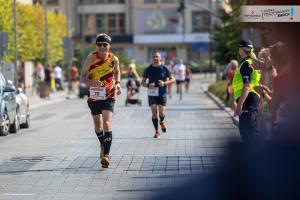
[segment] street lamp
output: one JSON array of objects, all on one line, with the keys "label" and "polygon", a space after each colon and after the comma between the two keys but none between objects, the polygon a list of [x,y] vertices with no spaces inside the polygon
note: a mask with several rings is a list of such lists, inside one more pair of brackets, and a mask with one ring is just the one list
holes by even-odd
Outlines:
[{"label": "street lamp", "polygon": [[[16,19],[17,21],[16,12],[16,0],[14,0],[13,3],[13,9],[14,25],[14,74],[15,74],[17,67],[17,55],[18,57],[17,50],[17,24]],[[14,80],[13,80],[16,84],[16,75],[14,79],[13,77]]]},{"label": "street lamp", "polygon": [[48,65],[48,19],[47,15],[48,11],[47,13],[48,0],[43,0],[43,4],[45,15],[45,67],[49,66]]}]

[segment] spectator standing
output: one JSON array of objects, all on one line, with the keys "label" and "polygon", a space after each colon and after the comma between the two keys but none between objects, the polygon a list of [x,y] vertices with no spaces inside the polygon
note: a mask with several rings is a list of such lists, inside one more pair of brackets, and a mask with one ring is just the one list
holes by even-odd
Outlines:
[{"label": "spectator standing", "polygon": [[70,90],[73,94],[74,93],[76,88],[77,88],[78,82],[79,73],[78,70],[77,66],[73,64],[72,67],[71,66],[69,73],[70,71]]},{"label": "spectator standing", "polygon": [[174,67],[175,78],[177,86],[177,92],[179,95],[179,100],[182,100],[182,93],[183,88],[182,88],[185,81],[186,71],[186,67],[183,63],[183,60],[178,58],[177,63]]},{"label": "spectator standing", "polygon": [[186,93],[188,93],[190,84],[190,81],[192,77],[192,72],[189,66],[190,65],[186,65],[186,72],[185,83],[185,87]]},{"label": "spectator standing", "polygon": [[55,77],[55,82],[57,90],[63,90],[62,79],[62,68],[58,65],[56,65],[54,69]]}]

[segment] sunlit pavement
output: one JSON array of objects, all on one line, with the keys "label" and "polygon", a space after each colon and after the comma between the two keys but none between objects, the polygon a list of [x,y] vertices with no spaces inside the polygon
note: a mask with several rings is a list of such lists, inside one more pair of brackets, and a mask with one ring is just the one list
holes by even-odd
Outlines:
[{"label": "sunlit pavement", "polygon": [[[146,90],[142,89],[140,96],[143,104],[141,107],[134,105],[125,108],[125,89],[122,96],[118,97],[113,118],[113,142],[111,152],[111,164],[108,169],[101,169],[99,161],[99,144],[93,129],[92,119],[86,101],[74,97],[67,100],[62,97],[59,101],[44,105],[33,107],[31,114],[31,128],[22,130],[17,134],[11,134],[5,137],[0,137],[0,199],[60,200],[95,199],[147,199],[177,185],[193,179],[193,175],[209,173],[218,165],[218,161],[226,150],[226,144],[229,139],[239,139],[238,131],[228,114],[221,110],[204,94],[204,90],[213,79],[202,75],[193,76],[190,92],[184,95],[181,102],[177,94],[173,94],[172,99],[168,99],[167,115],[165,119],[167,126],[167,133],[163,133],[160,139],[153,139],[154,132],[149,108],[147,104]],[[172,90],[175,91],[175,84]]]}]

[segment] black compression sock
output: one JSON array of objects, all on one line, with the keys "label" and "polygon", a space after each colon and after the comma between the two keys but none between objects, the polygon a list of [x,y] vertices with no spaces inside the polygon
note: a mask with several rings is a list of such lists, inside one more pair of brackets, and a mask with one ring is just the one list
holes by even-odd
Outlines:
[{"label": "black compression sock", "polygon": [[160,118],[160,122],[164,122],[163,121],[165,117],[166,116],[159,116]]},{"label": "black compression sock", "polygon": [[103,131],[97,132],[95,131],[96,134],[99,141],[102,146],[103,143],[103,141],[104,137],[103,139],[104,134],[103,136]]},{"label": "black compression sock", "polygon": [[158,129],[158,119],[156,118],[152,118],[152,120],[154,127],[157,132]]},{"label": "black compression sock", "polygon": [[109,155],[110,149],[112,142],[112,132],[105,132],[104,137],[103,143],[104,147],[104,155]]}]

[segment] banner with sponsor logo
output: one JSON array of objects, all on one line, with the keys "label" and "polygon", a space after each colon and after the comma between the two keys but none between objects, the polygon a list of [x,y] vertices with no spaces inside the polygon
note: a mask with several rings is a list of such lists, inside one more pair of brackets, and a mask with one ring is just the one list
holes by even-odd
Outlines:
[{"label": "banner with sponsor logo", "polygon": [[295,5],[287,6],[282,6],[276,5],[278,6],[263,5],[259,6],[255,5],[256,6],[244,5],[246,6],[241,6],[241,17],[240,15],[241,22],[300,22],[300,6],[293,6]]}]

